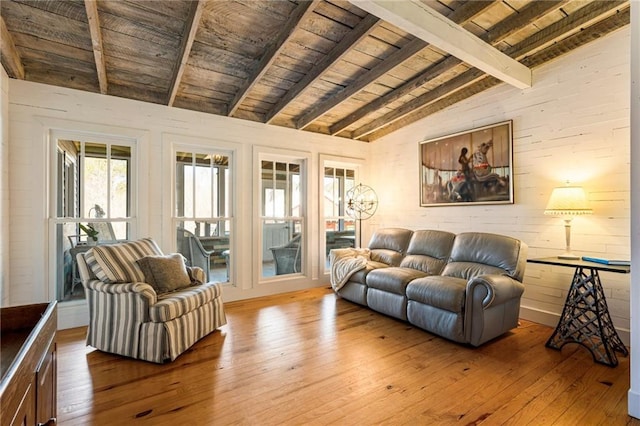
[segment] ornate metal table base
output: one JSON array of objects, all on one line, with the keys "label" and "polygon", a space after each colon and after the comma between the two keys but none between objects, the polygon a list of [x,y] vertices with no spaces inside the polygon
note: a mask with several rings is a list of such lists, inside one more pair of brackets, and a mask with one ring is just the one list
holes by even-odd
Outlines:
[{"label": "ornate metal table base", "polygon": [[566,343],[577,343],[587,348],[591,352],[595,362],[614,367],[619,364],[615,352],[619,352],[625,356],[629,355],[628,351],[614,328],[609,312],[598,272],[598,269],[576,265],[574,276],[559,323],[555,330],[547,342],[546,347],[560,350]]}]

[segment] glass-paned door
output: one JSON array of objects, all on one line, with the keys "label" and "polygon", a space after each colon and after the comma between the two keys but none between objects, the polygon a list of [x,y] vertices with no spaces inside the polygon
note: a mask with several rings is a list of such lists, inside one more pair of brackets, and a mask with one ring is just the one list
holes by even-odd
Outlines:
[{"label": "glass-paned door", "polygon": [[133,185],[134,174],[133,170],[135,150],[134,143],[127,141],[98,141],[85,138],[57,137],[53,146],[52,191],[54,196],[52,209],[53,213],[51,222],[55,257],[56,299],[62,301],[84,298],[84,291],[78,275],[76,260],[76,255],[87,251],[95,245],[108,244],[129,239],[134,222],[132,209],[134,196]]},{"label": "glass-paned door", "polygon": [[231,241],[233,221],[232,208],[232,188],[231,157],[229,153],[201,150],[179,150],[175,154],[175,206],[174,221],[176,225],[176,238],[177,250],[185,256],[189,265],[203,268],[209,281],[227,282],[231,281],[231,266],[232,258]]},{"label": "glass-paned door", "polygon": [[325,247],[325,271],[329,270],[329,256],[330,250],[338,248],[355,247],[356,230],[355,220],[347,215],[345,210],[346,202],[346,194],[355,184],[355,169],[336,166],[325,166],[323,177],[323,196]]},{"label": "glass-paned door", "polygon": [[278,275],[296,274],[304,272],[303,268],[305,256],[304,245],[304,230],[303,181],[304,176],[302,162],[287,160],[283,161],[263,159],[260,163],[261,215],[262,248],[261,252],[262,266],[262,277],[272,277]]}]

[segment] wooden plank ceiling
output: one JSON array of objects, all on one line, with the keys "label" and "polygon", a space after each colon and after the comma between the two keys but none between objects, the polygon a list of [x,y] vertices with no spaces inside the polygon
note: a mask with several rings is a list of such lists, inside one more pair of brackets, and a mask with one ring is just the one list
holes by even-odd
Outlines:
[{"label": "wooden plank ceiling", "polygon": [[[505,83],[442,49],[396,26],[364,11],[367,2],[336,0],[289,1],[285,0],[98,0],[4,0],[0,2],[1,62],[10,77],[143,101],[370,142],[496,85]],[[454,0],[411,0],[424,9],[447,18],[445,25],[462,28],[487,45],[531,69],[629,24],[629,1],[535,0],[458,1]]]}]

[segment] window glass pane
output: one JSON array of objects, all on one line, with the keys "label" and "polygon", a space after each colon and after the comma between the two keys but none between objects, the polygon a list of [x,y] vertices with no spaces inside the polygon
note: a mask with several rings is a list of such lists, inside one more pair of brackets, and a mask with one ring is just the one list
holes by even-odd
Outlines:
[{"label": "window glass pane", "polygon": [[176,177],[175,190],[177,223],[176,236],[177,250],[186,258],[189,265],[203,267],[208,280],[226,282],[230,280],[231,251],[230,242],[232,225],[230,195],[229,166],[231,157],[213,152],[191,152],[177,151],[176,156]]},{"label": "window glass pane", "polygon": [[79,217],[80,213],[79,208],[78,188],[79,182],[78,178],[79,164],[79,143],[68,140],[58,140],[57,146],[56,157],[57,164],[56,171],[58,184],[56,190],[57,197],[56,214],[57,217]]},{"label": "window glass pane", "polygon": [[274,211],[274,190],[271,188],[266,188],[263,193],[264,194],[263,199],[263,216],[267,217],[271,217],[275,216]]},{"label": "window glass pane", "polygon": [[[227,197],[223,197],[223,202],[220,204],[223,206],[223,210],[220,215],[227,215],[231,210],[230,201],[231,203],[231,197],[230,180],[230,176],[228,167],[224,169],[224,194],[228,194]],[[226,233],[229,229],[228,226],[225,226]]]},{"label": "window glass pane", "polygon": [[83,216],[88,217],[96,210],[95,205],[107,206],[109,182],[108,174],[107,145],[98,143],[84,143],[84,150],[85,153],[83,175],[84,205],[84,212]]},{"label": "window glass pane", "polygon": [[117,146],[113,145],[111,151],[111,195],[110,212],[108,212],[108,217],[115,218],[129,217],[129,189],[128,185],[129,177],[129,166],[131,158],[131,148],[126,146]]},{"label": "window glass pane", "polygon": [[342,248],[355,247],[355,228],[353,220],[346,221],[342,220],[330,219],[326,221],[325,232],[325,249],[326,261],[325,268],[329,269],[329,256],[330,250]]},{"label": "window glass pane", "polygon": [[55,249],[56,257],[56,299],[59,301],[65,301],[80,298],[84,298],[84,292],[78,275],[77,266],[75,259],[75,255],[82,251],[82,248],[90,249],[87,243],[87,238],[78,227],[78,223],[72,222],[55,224],[56,237],[54,240],[56,245]]},{"label": "window glass pane", "polygon": [[262,161],[261,166],[262,210],[262,277],[271,277],[278,275],[302,273],[302,265],[304,265],[303,238],[304,223],[301,218],[304,213],[303,202],[303,178],[301,165],[297,163]]},{"label": "window glass pane", "polygon": [[325,241],[325,270],[329,270],[329,254],[330,250],[338,248],[355,247],[355,221],[345,213],[345,204],[346,192],[355,186],[355,170],[343,167],[325,167],[324,178],[324,193]]},{"label": "window glass pane", "polygon": [[213,216],[212,208],[213,190],[213,180],[212,175],[211,160],[209,155],[205,156],[200,154],[196,156],[197,160],[197,164],[195,168],[195,192],[197,195],[195,199],[195,217],[209,217]]},{"label": "window glass pane", "polygon": [[274,216],[275,207],[274,204],[274,196],[273,192],[275,175],[274,174],[274,163],[267,161],[261,161],[261,179],[263,191],[262,216]]},{"label": "window glass pane", "polygon": [[323,189],[324,187],[324,216],[335,216],[336,201],[334,198],[334,181],[333,177],[326,177],[325,175]]},{"label": "window glass pane", "polygon": [[272,277],[275,275],[281,275],[301,273],[304,258],[303,253],[302,220],[268,220],[264,219],[262,224],[263,236],[263,252],[262,277]]},{"label": "window glass pane", "polygon": [[53,218],[70,218],[63,221],[52,220],[51,227],[54,237],[51,244],[55,254],[55,261],[52,268],[56,278],[56,300],[63,301],[84,298],[84,292],[77,273],[76,254],[87,251],[93,245],[106,244],[128,239],[131,231],[131,222],[127,219],[113,220],[114,217],[127,218],[131,216],[131,205],[132,191],[130,185],[133,148],[127,145],[81,140],[58,139],[54,148],[56,164],[51,166],[57,176],[50,182],[57,187],[52,189],[52,193],[56,195]]},{"label": "window glass pane", "polygon": [[194,200],[193,196],[194,190],[194,166],[190,163],[184,165],[183,172],[183,187],[182,191],[183,195],[183,217],[195,217],[194,204]]},{"label": "window glass pane", "polygon": [[175,212],[176,216],[181,217],[185,217],[185,172],[184,170],[186,165],[190,165],[192,161],[191,153],[188,153],[180,151],[176,153],[176,165],[175,174],[176,178],[175,187],[175,203],[176,201]]},{"label": "window glass pane", "polygon": [[292,184],[291,197],[291,216],[302,216],[301,201],[301,180],[299,174],[294,174],[291,180]]},{"label": "window glass pane", "polygon": [[219,216],[223,215],[220,208],[219,203],[220,203],[219,192],[218,187],[219,189],[221,184],[220,177],[220,168],[215,166],[212,170],[212,181],[213,179],[212,188],[212,216]]}]

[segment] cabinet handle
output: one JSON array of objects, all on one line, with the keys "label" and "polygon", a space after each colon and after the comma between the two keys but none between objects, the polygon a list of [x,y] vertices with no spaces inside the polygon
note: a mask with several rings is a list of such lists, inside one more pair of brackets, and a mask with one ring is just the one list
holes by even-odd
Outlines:
[{"label": "cabinet handle", "polygon": [[57,421],[55,417],[51,417],[46,423],[37,423],[37,426],[55,426],[57,423]]}]

